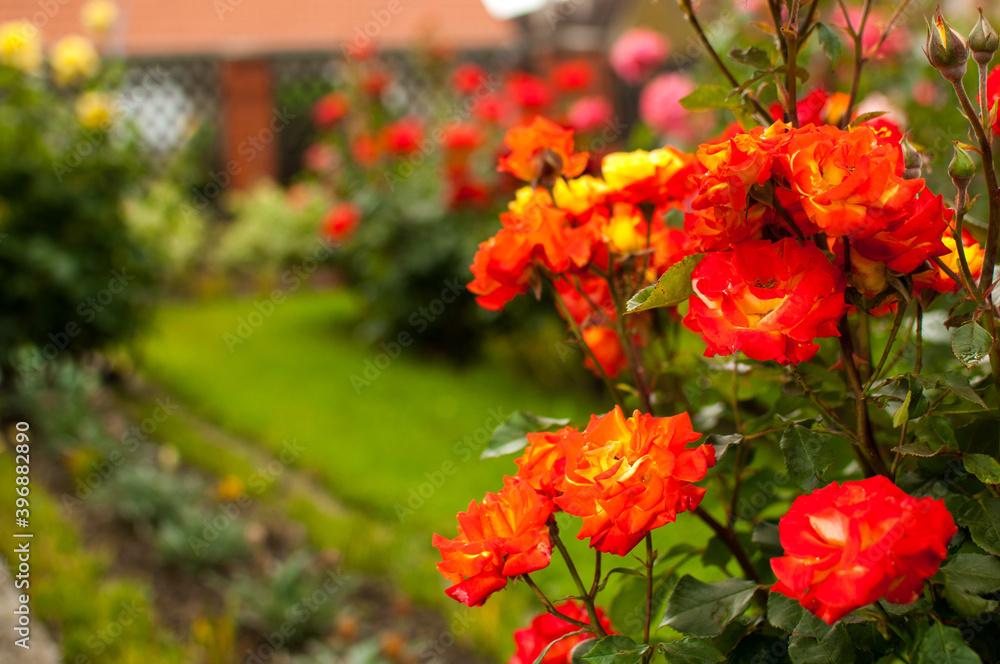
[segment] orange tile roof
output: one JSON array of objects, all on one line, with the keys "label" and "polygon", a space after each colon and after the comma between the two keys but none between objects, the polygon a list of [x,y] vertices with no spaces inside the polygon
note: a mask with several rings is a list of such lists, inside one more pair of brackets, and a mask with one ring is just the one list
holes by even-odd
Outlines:
[{"label": "orange tile roof", "polygon": [[[107,45],[112,51],[132,55],[216,54],[235,57],[264,53],[338,50],[345,42],[373,35],[380,48],[398,48],[417,45],[430,30],[436,44],[453,49],[505,47],[514,40],[514,26],[490,17],[479,0],[119,0],[121,14]],[[41,29],[47,42],[68,34],[82,32],[79,17],[84,0],[1,0],[0,5],[0,22],[26,18]]]}]

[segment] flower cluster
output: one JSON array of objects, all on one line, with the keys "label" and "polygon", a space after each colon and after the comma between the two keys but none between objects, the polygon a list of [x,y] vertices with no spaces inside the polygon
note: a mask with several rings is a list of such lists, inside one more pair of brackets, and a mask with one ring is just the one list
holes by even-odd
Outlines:
[{"label": "flower cluster", "polygon": [[619,407],[602,416],[594,416],[584,431],[567,427],[555,433],[528,433],[528,447],[515,463],[520,467],[514,478],[507,477],[500,494],[488,494],[482,503],[471,502],[468,511],[458,515],[459,537],[450,540],[435,534],[433,544],[443,557],[437,568],[454,585],[447,591],[449,596],[470,606],[481,605],[490,594],[506,586],[508,578],[547,567],[551,556],[551,539],[546,525],[554,511],[561,510],[584,519],[578,539],[590,539],[591,548],[624,557],[649,531],[675,521],[678,513],[695,509],[706,491],[695,486],[715,463],[714,449],[709,445],[687,448],[701,436],[693,431],[688,414],[660,418],[636,412],[627,420]]},{"label": "flower cluster", "polygon": [[924,580],[932,576],[946,556],[947,544],[958,530],[943,501],[928,498],[916,499],[906,494],[886,477],[876,476],[866,480],[831,484],[809,495],[797,498],[779,524],[779,536],[785,555],[770,561],[778,580],[772,590],[797,600],[824,621],[832,624],[853,610],[883,598],[895,604],[910,604],[921,594]]}]

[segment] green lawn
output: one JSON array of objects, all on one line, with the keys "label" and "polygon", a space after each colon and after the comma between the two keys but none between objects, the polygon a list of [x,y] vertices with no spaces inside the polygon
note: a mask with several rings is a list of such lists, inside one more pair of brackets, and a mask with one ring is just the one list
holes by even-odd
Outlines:
[{"label": "green lawn", "polygon": [[[397,553],[385,564],[403,579],[403,588],[423,598],[437,598],[442,606],[453,607],[443,594],[444,584],[432,566],[437,554],[430,546],[431,532],[455,535],[455,513],[502,486],[502,476],[517,471],[511,457],[479,462],[479,452],[500,416],[519,408],[584,424],[591,413],[607,411],[609,403],[545,389],[502,367],[483,365],[462,369],[423,360],[416,349],[406,348],[387,364],[380,348],[351,338],[344,326],[355,312],[353,303],[344,293],[298,294],[277,306],[242,343],[234,344],[240,323],[256,311],[253,300],[229,300],[164,306],[141,348],[144,372],[191,408],[219,426],[278,451],[286,441],[295,441],[303,448],[295,464],[315,472],[333,495],[394,539],[380,547],[362,547],[354,556],[382,555],[387,548]],[[511,625],[522,625],[527,589],[519,588],[513,597],[475,610],[504,650]],[[678,523],[656,532],[656,545],[661,551],[678,542],[704,543],[708,530],[690,515],[682,515]],[[555,597],[572,592],[563,566],[555,563],[538,580]],[[588,575],[592,556],[570,531],[564,537]],[[362,539],[352,533],[328,539],[332,546]],[[367,365],[379,361],[381,369],[364,374]]]}]

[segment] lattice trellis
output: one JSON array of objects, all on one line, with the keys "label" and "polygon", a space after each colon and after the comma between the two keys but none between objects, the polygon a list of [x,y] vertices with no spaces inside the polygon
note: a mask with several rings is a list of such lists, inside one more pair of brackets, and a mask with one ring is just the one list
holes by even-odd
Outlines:
[{"label": "lattice trellis", "polygon": [[[218,59],[210,57],[179,57],[175,58],[132,58],[127,61],[121,92],[125,114],[136,124],[145,145],[155,162],[164,163],[184,148],[191,137],[201,132],[201,142],[211,147],[204,156],[216,168],[224,162],[218,138],[222,135],[223,105]],[[279,181],[286,182],[301,169],[303,152],[315,139],[309,111],[316,100],[336,86],[338,73],[343,65],[338,52],[271,55],[275,107],[287,109],[295,117],[279,134]],[[388,69],[393,82],[386,94],[386,102],[401,111],[423,115],[431,114],[440,100],[432,99],[433,76],[447,74],[451,65],[443,67],[444,72],[434,72],[411,51],[389,51],[380,54],[382,65]],[[460,53],[454,62],[472,61],[489,71],[500,71],[510,68],[514,61],[512,52],[504,50],[482,50]]]}]

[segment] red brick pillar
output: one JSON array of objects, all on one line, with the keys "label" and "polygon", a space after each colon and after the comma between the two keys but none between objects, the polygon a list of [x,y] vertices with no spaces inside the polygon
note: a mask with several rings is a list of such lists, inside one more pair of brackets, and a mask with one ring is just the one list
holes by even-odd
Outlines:
[{"label": "red brick pillar", "polygon": [[260,178],[276,178],[278,166],[278,134],[282,130],[281,118],[276,113],[271,66],[267,60],[234,60],[222,62],[221,69],[223,132],[223,148],[226,172],[231,176],[231,186],[243,189],[251,185]]}]

